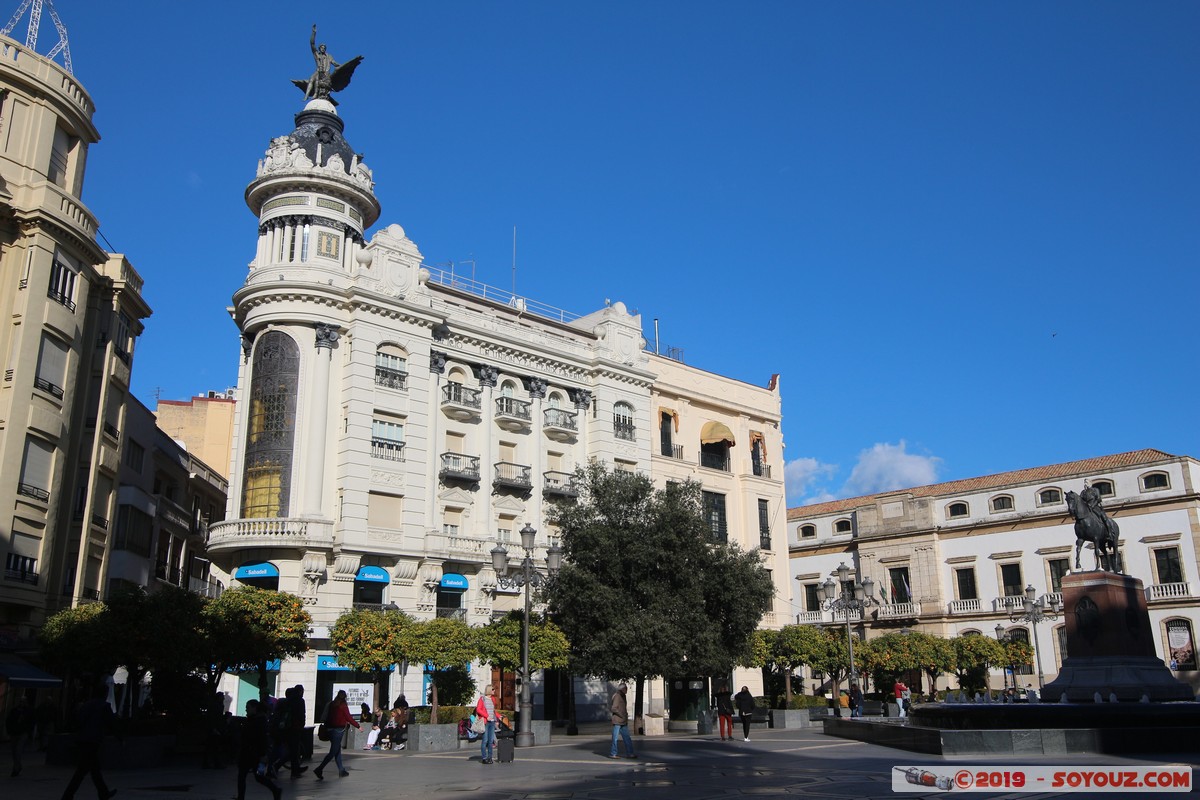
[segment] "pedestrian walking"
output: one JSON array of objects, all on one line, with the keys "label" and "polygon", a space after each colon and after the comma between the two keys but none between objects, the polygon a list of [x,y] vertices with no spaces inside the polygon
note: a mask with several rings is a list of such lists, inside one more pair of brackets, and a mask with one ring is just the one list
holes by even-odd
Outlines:
[{"label": "pedestrian walking", "polygon": [[116,794],[116,790],[111,790],[107,787],[100,769],[100,751],[103,740],[113,729],[114,715],[107,699],[108,691],[106,685],[97,685],[92,697],[81,705],[77,711],[75,741],[77,760],[76,769],[62,796],[62,800],[72,800],[85,776],[90,776],[100,800],[107,800]]},{"label": "pedestrian walking", "polygon": [[245,800],[246,780],[247,773],[253,773],[256,782],[270,790],[274,800],[281,798],[281,788],[273,782],[270,761],[271,744],[268,729],[268,720],[265,714],[260,713],[260,705],[258,700],[252,699],[247,701],[245,709],[246,716],[242,726],[237,764],[237,800]]},{"label": "pedestrian walking", "polygon": [[481,764],[493,764],[496,746],[496,736],[498,720],[495,705],[495,687],[489,683],[485,688],[475,707],[475,716],[487,723],[480,737],[481,759]]},{"label": "pedestrian walking", "polygon": [[[290,765],[290,774],[293,779],[298,778],[308,767],[301,765],[301,740],[306,721],[306,704],[304,698],[304,686],[299,684],[285,691],[285,698],[281,702],[284,707],[280,715],[279,730],[271,735],[279,737],[275,750],[285,754],[286,763]],[[285,762],[281,760],[274,765],[276,769],[281,768]]]},{"label": "pedestrian walking", "polygon": [[743,686],[734,698],[734,703],[739,714],[740,719],[743,729],[744,739],[745,743],[750,741],[749,733],[753,714],[755,707],[755,702],[747,686]]},{"label": "pedestrian walking", "polygon": [[623,742],[626,753],[625,757],[630,759],[637,758],[633,745],[628,726],[629,718],[628,713],[627,696],[628,686],[622,681],[613,695],[610,705],[611,722],[613,726],[609,758],[618,758],[618,737]]},{"label": "pedestrian walking", "polygon": [[863,717],[864,698],[860,688],[857,684],[852,684],[849,693],[849,705],[852,717]]},{"label": "pedestrian walking", "polygon": [[893,688],[895,701],[898,708],[898,717],[903,718],[907,716],[907,708],[909,693],[909,688],[904,684],[902,680],[897,679]]},{"label": "pedestrian walking", "polygon": [[22,770],[22,755],[25,747],[31,738],[35,727],[35,715],[27,695],[21,695],[14,706],[10,711],[6,719],[6,732],[10,739],[12,762],[11,777],[17,777]]},{"label": "pedestrian walking", "polygon": [[323,769],[331,760],[335,761],[340,777],[347,777],[350,773],[345,769],[342,759],[342,744],[347,725],[353,725],[356,729],[361,727],[353,717],[347,706],[347,692],[341,689],[327,707],[323,716],[323,722],[329,736],[330,749],[321,763],[314,771],[314,776],[319,780],[323,780]]},{"label": "pedestrian walking", "polygon": [[54,732],[57,720],[58,709],[55,703],[47,696],[38,705],[35,710],[37,747],[38,751],[45,751]]},{"label": "pedestrian walking", "polygon": [[714,696],[715,704],[718,720],[719,734],[722,741],[733,740],[733,723],[732,718],[734,710],[731,692],[726,684],[721,684]]}]

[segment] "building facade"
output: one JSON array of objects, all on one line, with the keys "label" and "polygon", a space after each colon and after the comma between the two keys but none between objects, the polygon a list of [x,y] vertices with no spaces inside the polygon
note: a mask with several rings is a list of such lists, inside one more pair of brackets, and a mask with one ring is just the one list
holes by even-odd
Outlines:
[{"label": "building facade", "polygon": [[[283,589],[303,597],[315,620],[309,656],[281,664],[276,686],[304,684],[319,704],[337,682],[370,680],[339,669],[328,643],[330,625],[349,607],[394,605],[418,618],[453,615],[479,625],[520,604],[518,593],[499,587],[489,554],[497,542],[515,544],[524,525],[535,527],[538,560],[556,537],[548,512],[554,503],[574,501],[573,470],[592,460],[665,478],[694,473],[660,457],[656,385],[677,405],[690,398],[689,427],[713,420],[740,434],[736,473],[726,466],[704,476],[728,495],[738,541],[760,545],[756,497],[782,507],[778,389],[760,390],[648,354],[640,317],[619,301],[581,317],[426,266],[417,246],[396,223],[365,235],[381,214],[371,170],[344,138],[344,123],[328,100],[314,99],[296,117],[294,131],[273,139],[245,196],[260,225],[256,251],[243,285],[234,295],[233,315],[245,347],[238,381],[227,519],[210,527],[207,550],[216,570],[232,582]],[[424,699],[428,677],[415,670],[399,671],[389,691]],[[749,465],[751,428],[770,441],[768,476],[754,475]],[[564,717],[565,703],[537,689],[538,715]],[[788,586],[781,551],[766,553],[785,597]],[[580,686],[581,707],[606,693]],[[256,692],[254,676],[245,676],[239,694]],[[726,392],[727,401],[701,401]]]},{"label": "building facade", "polygon": [[[1200,614],[1197,596],[1200,543],[1200,462],[1149,449],[793,508],[787,520],[796,623],[845,625],[822,608],[817,587],[845,563],[859,580],[869,575],[879,587],[875,605],[853,620],[857,637],[869,639],[889,630],[913,629],[945,637],[975,633],[994,636],[999,625],[1007,635],[1033,644],[1037,655],[1034,666],[1017,670],[1018,685],[1036,684],[1039,670],[1048,682],[1056,676],[1065,654],[1065,622],[1061,617],[1036,624],[1012,619],[1028,586],[1041,598],[1059,593],[1063,575],[1096,567],[1090,543],[1077,554],[1073,518],[1067,510],[1066,494],[1092,485],[1100,494],[1106,512],[1118,523],[1125,572],[1144,581],[1156,651],[1194,691],[1200,688],[1194,637]],[[991,677],[996,688],[1013,680],[998,670]]]},{"label": "building facade", "polygon": [[236,403],[236,390],[228,389],[220,392],[211,391],[184,401],[159,400],[154,408],[158,427],[175,439],[183,443],[186,449],[218,472],[221,476],[228,476],[233,436],[234,414]]},{"label": "building facade", "polygon": [[135,342],[150,311],[141,294],[142,279],[123,256],[105,253],[96,243],[97,221],[81,200],[88,147],[100,139],[92,120],[94,106],[86,91],[65,69],[10,39],[0,37],[0,180],[0,298],[7,322],[0,329],[0,346],[7,359],[0,395],[0,463],[7,478],[0,486],[0,501],[8,518],[0,533],[6,561],[0,588],[0,625],[6,638],[27,643],[46,615],[62,607],[98,599],[106,583],[110,534],[116,508],[117,475]]}]

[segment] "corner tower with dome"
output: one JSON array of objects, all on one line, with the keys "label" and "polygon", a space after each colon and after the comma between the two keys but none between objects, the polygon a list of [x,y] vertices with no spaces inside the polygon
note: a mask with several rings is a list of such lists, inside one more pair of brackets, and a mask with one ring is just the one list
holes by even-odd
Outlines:
[{"label": "corner tower with dome", "polygon": [[[315,621],[308,656],[281,664],[267,681],[276,696],[287,686],[303,684],[316,714],[338,684],[373,682],[338,666],[328,635],[337,616],[352,607],[396,607],[419,619],[453,615],[478,626],[521,604],[518,590],[499,587],[489,554],[500,540],[514,552],[522,527],[535,527],[538,560],[558,535],[549,522],[551,504],[574,501],[573,471],[595,457],[612,467],[647,472],[660,483],[692,476],[720,495],[722,535],[748,549],[761,548],[780,589],[776,610],[764,624],[775,627],[788,617],[787,555],[783,511],[783,464],[778,381],[756,388],[648,352],[640,315],[616,301],[582,317],[423,264],[422,254],[397,223],[369,230],[381,216],[372,171],[345,138],[345,123],[328,96],[307,99],[290,133],[270,140],[245,197],[259,224],[252,262],[230,310],[243,340],[227,519],[210,527],[208,547],[214,570],[232,582],[281,589],[303,597]],[[578,719],[604,718],[603,702],[594,709],[588,703],[607,692],[561,676],[536,674],[534,719],[565,719],[575,687]],[[388,697],[405,692],[415,706],[425,697],[429,677],[417,666],[393,672]],[[700,441],[711,421],[722,424],[722,463],[700,458],[715,446]],[[475,664],[476,682],[512,687],[512,678]],[[242,675],[235,703],[257,694],[258,675]],[[663,403],[669,403],[677,442],[666,445]],[[651,711],[666,704],[666,685],[650,688]],[[736,680],[758,685],[753,673]]]}]

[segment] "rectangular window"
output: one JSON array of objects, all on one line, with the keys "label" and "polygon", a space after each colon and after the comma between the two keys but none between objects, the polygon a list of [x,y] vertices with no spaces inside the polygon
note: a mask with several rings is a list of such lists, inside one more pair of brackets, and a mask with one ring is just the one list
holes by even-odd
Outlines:
[{"label": "rectangular window", "polygon": [[373,457],[396,461],[402,461],[404,444],[403,437],[403,423],[395,421],[377,419],[372,420],[372,453]]},{"label": "rectangular window", "polygon": [[50,485],[51,471],[55,449],[53,445],[41,439],[30,437],[26,442],[18,493],[22,495],[45,501],[49,499],[48,489]]},{"label": "rectangular window", "polygon": [[1178,547],[1154,549],[1155,567],[1158,584],[1184,583],[1181,561]]},{"label": "rectangular window", "polygon": [[957,595],[957,600],[971,600],[978,599],[975,576],[975,571],[973,567],[957,568],[955,572]]},{"label": "rectangular window", "polygon": [[908,567],[899,567],[888,569],[891,598],[891,603],[910,603],[912,600],[912,595],[909,583],[909,571]]},{"label": "rectangular window", "polygon": [[369,492],[368,499],[368,528],[377,528],[398,529],[402,528],[403,497],[375,492]]},{"label": "rectangular window", "polygon": [[44,334],[41,341],[34,387],[59,399],[63,399],[63,392],[68,354],[68,347],[57,339]]},{"label": "rectangular window", "polygon": [[73,312],[76,308],[75,299],[76,272],[62,260],[55,258],[52,265],[47,293],[48,297],[65,306]]},{"label": "rectangular window", "polygon": [[27,583],[36,585],[38,581],[37,564],[37,559],[32,557],[20,555],[10,551],[6,558],[6,580]]},{"label": "rectangular window", "polygon": [[758,521],[760,537],[760,548],[764,550],[771,550],[771,536],[769,510],[768,501],[765,499],[758,499]]},{"label": "rectangular window", "polygon": [[144,463],[145,449],[139,444],[131,439],[127,439],[124,456],[124,465],[140,475],[143,471]]},{"label": "rectangular window", "polygon": [[51,154],[47,172],[47,179],[61,188],[67,189],[71,153],[77,140],[60,127],[56,127],[53,141]]},{"label": "rectangular window", "polygon": [[150,557],[153,532],[153,520],[149,515],[137,508],[127,505],[120,505],[118,509],[116,531],[113,541],[113,548],[134,553],[146,558]]},{"label": "rectangular window", "polygon": [[1062,592],[1062,578],[1068,574],[1070,567],[1070,561],[1066,558],[1059,559],[1050,559],[1047,564],[1050,580],[1051,592]]},{"label": "rectangular window", "polygon": [[710,529],[712,540],[719,542],[727,541],[726,495],[704,491],[702,495],[704,517]]},{"label": "rectangular window", "polygon": [[446,535],[458,535],[460,528],[462,513],[461,509],[454,509],[448,508],[444,510],[443,519],[443,533]]},{"label": "rectangular window", "polygon": [[282,512],[282,483],[283,471],[281,465],[268,462],[247,467],[244,478],[242,508],[242,516],[249,519],[280,517]]},{"label": "rectangular window", "polygon": [[133,348],[132,325],[130,317],[123,311],[117,312],[116,328],[113,336],[114,350],[118,358],[128,364]]},{"label": "rectangular window", "polygon": [[820,584],[816,583],[804,584],[805,600],[804,609],[809,612],[819,612],[821,609],[822,600],[821,602]]},{"label": "rectangular window", "polygon": [[1001,577],[1001,581],[1003,588],[1004,596],[1009,597],[1015,597],[1024,595],[1024,585],[1020,563],[1010,563],[1000,565]]},{"label": "rectangular window", "polygon": [[310,226],[306,223],[303,227],[302,235],[301,256],[300,260],[303,262],[308,262],[308,255],[310,235]]}]

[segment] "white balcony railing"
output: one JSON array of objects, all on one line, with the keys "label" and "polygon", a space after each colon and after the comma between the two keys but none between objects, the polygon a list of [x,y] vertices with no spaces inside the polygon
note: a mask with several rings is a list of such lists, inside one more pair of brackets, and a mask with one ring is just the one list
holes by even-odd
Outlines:
[{"label": "white balcony railing", "polygon": [[255,547],[333,547],[333,521],[289,518],[260,518],[252,519],[226,520],[212,524],[209,529],[208,550],[216,550]]},{"label": "white balcony railing", "polygon": [[906,618],[919,616],[921,608],[919,603],[911,602],[904,603],[895,603],[882,605],[879,610],[879,618],[886,619]]},{"label": "white balcony railing", "polygon": [[1146,595],[1148,601],[1181,599],[1190,597],[1189,584],[1186,582],[1174,582],[1176,583],[1154,584],[1146,587]]},{"label": "white balcony railing", "polygon": [[981,601],[978,597],[973,599],[955,600],[949,602],[949,613],[953,615],[958,614],[975,613],[981,611]]},{"label": "white balcony railing", "polygon": [[797,624],[820,624],[822,621],[822,611],[807,611],[803,612],[799,612],[796,616],[796,620]]},{"label": "white balcony railing", "polygon": [[997,612],[1006,613],[1023,608],[1024,598],[1024,594],[1019,595],[1005,596],[995,598],[993,602],[993,610]]},{"label": "white balcony railing", "polygon": [[832,621],[838,623],[845,623],[849,616],[849,621],[854,622],[860,621],[864,618],[862,609],[852,609],[850,610],[838,610],[832,612]]}]

